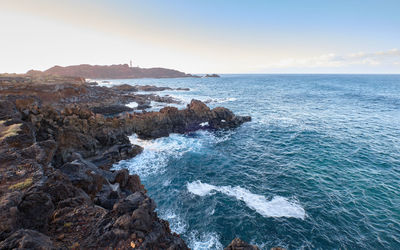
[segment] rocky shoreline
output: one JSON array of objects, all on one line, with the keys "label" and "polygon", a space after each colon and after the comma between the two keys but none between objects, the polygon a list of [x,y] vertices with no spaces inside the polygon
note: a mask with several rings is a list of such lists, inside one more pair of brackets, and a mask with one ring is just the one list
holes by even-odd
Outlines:
[{"label": "rocky shoreline", "polygon": [[[220,107],[211,109],[200,101],[194,100],[183,111],[169,106],[157,112],[129,113],[125,112],[115,116],[121,109],[115,109],[111,118],[103,115],[108,113],[98,107],[122,106],[133,101],[144,104],[156,96],[135,95],[136,90],[127,85],[108,88],[93,85],[80,78],[63,78],[29,79],[20,77],[0,82],[0,249],[26,248],[39,249],[92,249],[96,248],[143,249],[188,249],[186,243],[176,234],[170,231],[168,222],[159,218],[155,211],[156,203],[147,195],[138,175],[130,175],[128,170],[110,171],[112,164],[121,160],[131,158],[141,153],[142,148],[129,142],[128,136],[135,133],[141,138],[149,139],[167,136],[171,133],[184,133],[200,129],[233,129],[252,118],[236,116],[230,110]],[[242,247],[243,243],[237,244],[233,241],[228,249],[256,249]],[[146,85],[143,89],[154,89]]]}]

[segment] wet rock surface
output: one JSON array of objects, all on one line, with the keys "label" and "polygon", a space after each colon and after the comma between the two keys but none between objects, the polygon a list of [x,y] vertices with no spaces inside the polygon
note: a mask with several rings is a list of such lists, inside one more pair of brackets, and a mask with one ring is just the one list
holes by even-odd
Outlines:
[{"label": "wet rock surface", "polygon": [[245,242],[238,238],[235,238],[228,246],[223,249],[226,250],[259,250],[259,248],[257,246],[249,244]]},{"label": "wet rock surface", "polygon": [[[20,86],[11,86],[7,83],[0,85],[0,232],[0,249],[26,248],[37,249],[76,249],[115,248],[126,249],[130,248],[147,249],[187,249],[185,242],[176,234],[170,231],[168,222],[160,219],[155,211],[156,205],[146,193],[138,175],[130,175],[127,170],[110,171],[112,164],[121,160],[131,158],[141,153],[142,148],[129,142],[128,135],[136,133],[143,138],[154,138],[166,136],[170,133],[183,133],[199,129],[226,129],[238,126],[251,118],[235,116],[231,111],[224,108],[209,109],[204,103],[194,100],[184,110],[168,107],[156,112],[137,114],[127,114],[115,117],[107,117],[93,112],[92,108],[102,101],[94,93],[103,93],[101,88],[83,83],[62,83],[46,84],[36,83],[29,86],[22,82]],[[120,100],[125,98],[125,90],[120,93],[112,92]],[[115,101],[116,97],[109,98]]]}]

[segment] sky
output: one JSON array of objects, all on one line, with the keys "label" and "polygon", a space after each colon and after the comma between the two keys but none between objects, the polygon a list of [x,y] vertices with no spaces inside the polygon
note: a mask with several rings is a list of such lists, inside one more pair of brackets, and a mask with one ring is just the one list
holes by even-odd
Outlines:
[{"label": "sky", "polygon": [[82,64],[107,65],[128,63],[132,59],[134,66],[147,67],[163,67],[176,69],[189,73],[373,73],[400,73],[400,0],[337,0],[333,1],[309,0],[281,0],[277,1],[257,0],[145,0],[109,0],[0,0],[0,72],[10,72],[23,73],[31,69],[45,70],[55,65],[64,66]]}]

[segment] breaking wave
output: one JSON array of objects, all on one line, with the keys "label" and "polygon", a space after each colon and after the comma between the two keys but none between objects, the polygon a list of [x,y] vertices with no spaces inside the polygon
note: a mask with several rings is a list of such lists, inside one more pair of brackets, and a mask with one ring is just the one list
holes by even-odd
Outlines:
[{"label": "breaking wave", "polygon": [[216,186],[202,182],[198,180],[187,184],[187,188],[189,192],[196,195],[201,196],[211,195],[219,192],[224,194],[235,198],[244,202],[250,208],[265,217],[291,217],[295,218],[304,219],[306,214],[305,211],[297,201],[291,201],[284,197],[278,196],[274,196],[271,200],[267,200],[267,198],[261,195],[251,193],[251,192],[244,188],[238,186],[234,187],[228,186]]}]

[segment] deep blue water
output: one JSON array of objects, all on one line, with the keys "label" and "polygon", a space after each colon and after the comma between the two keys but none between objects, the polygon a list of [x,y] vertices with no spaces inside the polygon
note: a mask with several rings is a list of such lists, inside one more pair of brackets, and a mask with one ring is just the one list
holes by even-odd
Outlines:
[{"label": "deep blue water", "polygon": [[220,249],[236,237],[255,244],[266,250],[275,245],[293,249],[400,249],[400,75],[225,75],[220,78],[206,78],[121,80],[116,82],[192,88],[190,92],[174,91],[161,93],[172,95],[188,103],[192,97],[208,102],[211,107],[224,106],[239,114],[252,116],[253,120],[234,130],[213,132],[202,131],[185,135],[175,135],[150,141],[142,141],[132,136],[132,142],[145,146],[144,153],[136,158],[119,163],[116,168],[124,167],[140,175],[150,195],[157,203],[159,215],[169,221],[173,230],[181,234],[193,249]]}]

